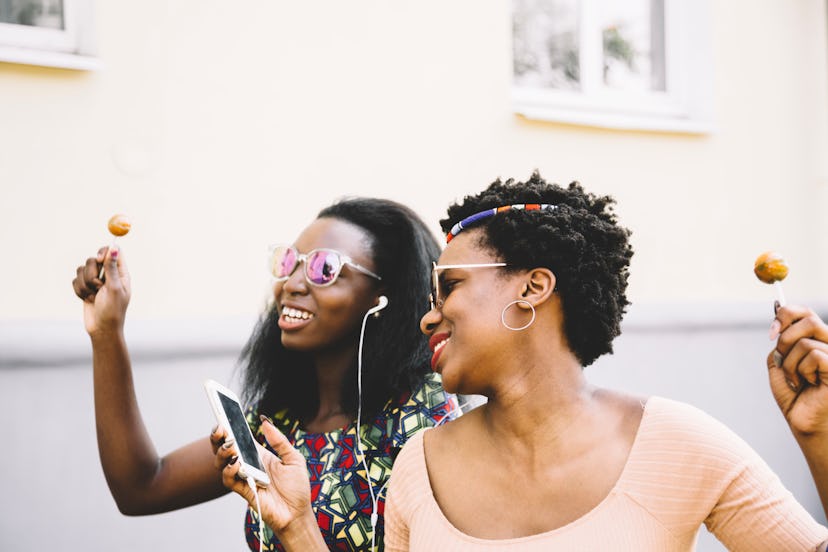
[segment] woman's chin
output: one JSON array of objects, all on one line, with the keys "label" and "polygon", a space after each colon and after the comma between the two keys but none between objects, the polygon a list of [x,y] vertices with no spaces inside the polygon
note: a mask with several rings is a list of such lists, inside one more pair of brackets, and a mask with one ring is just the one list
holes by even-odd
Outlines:
[{"label": "woman's chin", "polygon": [[447,373],[440,371],[441,379],[443,388],[446,392],[455,394],[460,393],[466,393],[460,389],[461,387],[459,379],[452,377],[450,370],[447,375]]},{"label": "woman's chin", "polygon": [[284,348],[292,351],[301,352],[311,352],[319,348],[317,343],[313,343],[304,336],[283,332],[281,336],[281,342]]}]

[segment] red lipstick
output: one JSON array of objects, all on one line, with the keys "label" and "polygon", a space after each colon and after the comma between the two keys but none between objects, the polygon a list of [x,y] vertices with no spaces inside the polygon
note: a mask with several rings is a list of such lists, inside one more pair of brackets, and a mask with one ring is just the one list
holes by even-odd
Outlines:
[{"label": "red lipstick", "polygon": [[436,371],[437,362],[443,350],[443,347],[435,351],[435,348],[441,343],[449,338],[451,334],[443,332],[432,335],[429,341],[429,346],[433,353],[431,360],[431,370]]}]

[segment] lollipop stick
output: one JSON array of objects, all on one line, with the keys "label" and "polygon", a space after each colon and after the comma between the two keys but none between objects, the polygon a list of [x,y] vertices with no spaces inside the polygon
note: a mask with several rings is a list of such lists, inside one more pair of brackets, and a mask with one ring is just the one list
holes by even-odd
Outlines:
[{"label": "lollipop stick", "polygon": [[783,289],[780,281],[776,280],[773,284],[776,291],[777,299],[780,307],[784,306],[786,305],[786,301]]},{"label": "lollipop stick", "polygon": [[[103,281],[104,277],[104,268],[106,260],[106,254],[99,273],[98,278],[99,279]],[[113,239],[107,251],[107,254],[113,250],[111,249],[114,249],[116,245],[117,237],[113,237]]]}]

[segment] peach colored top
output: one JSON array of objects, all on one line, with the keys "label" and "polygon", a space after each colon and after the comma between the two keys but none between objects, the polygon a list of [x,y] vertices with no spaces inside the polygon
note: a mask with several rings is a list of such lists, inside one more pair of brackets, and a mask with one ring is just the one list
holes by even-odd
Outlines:
[{"label": "peach colored top", "polygon": [[[607,497],[584,516],[564,526],[545,533],[518,538],[489,540],[472,537],[459,531],[445,518],[433,496],[427,472],[421,432],[409,440],[398,457],[391,478],[385,510],[385,550],[391,552],[408,550],[421,552],[510,551],[635,551],[674,552],[695,550],[698,530],[702,523],[730,550],[756,552],[811,551],[828,539],[828,529],[818,524],[796,500],[759,456],[743,441],[718,421],[693,406],[653,396],[647,401],[641,423],[622,474]],[[541,508],[539,504],[527,504],[527,508]]]}]

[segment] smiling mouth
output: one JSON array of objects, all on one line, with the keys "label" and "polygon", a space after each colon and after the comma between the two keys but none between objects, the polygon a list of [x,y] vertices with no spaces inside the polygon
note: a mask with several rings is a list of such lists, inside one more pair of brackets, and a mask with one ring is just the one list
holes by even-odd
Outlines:
[{"label": "smiling mouth", "polygon": [[443,349],[450,339],[449,334],[440,334],[442,335],[433,336],[429,344],[433,352],[431,360],[431,367],[433,371],[437,371],[437,363]]},{"label": "smiling mouth", "polygon": [[280,317],[280,321],[286,326],[290,327],[307,323],[316,316],[312,313],[291,307],[283,307]]}]

